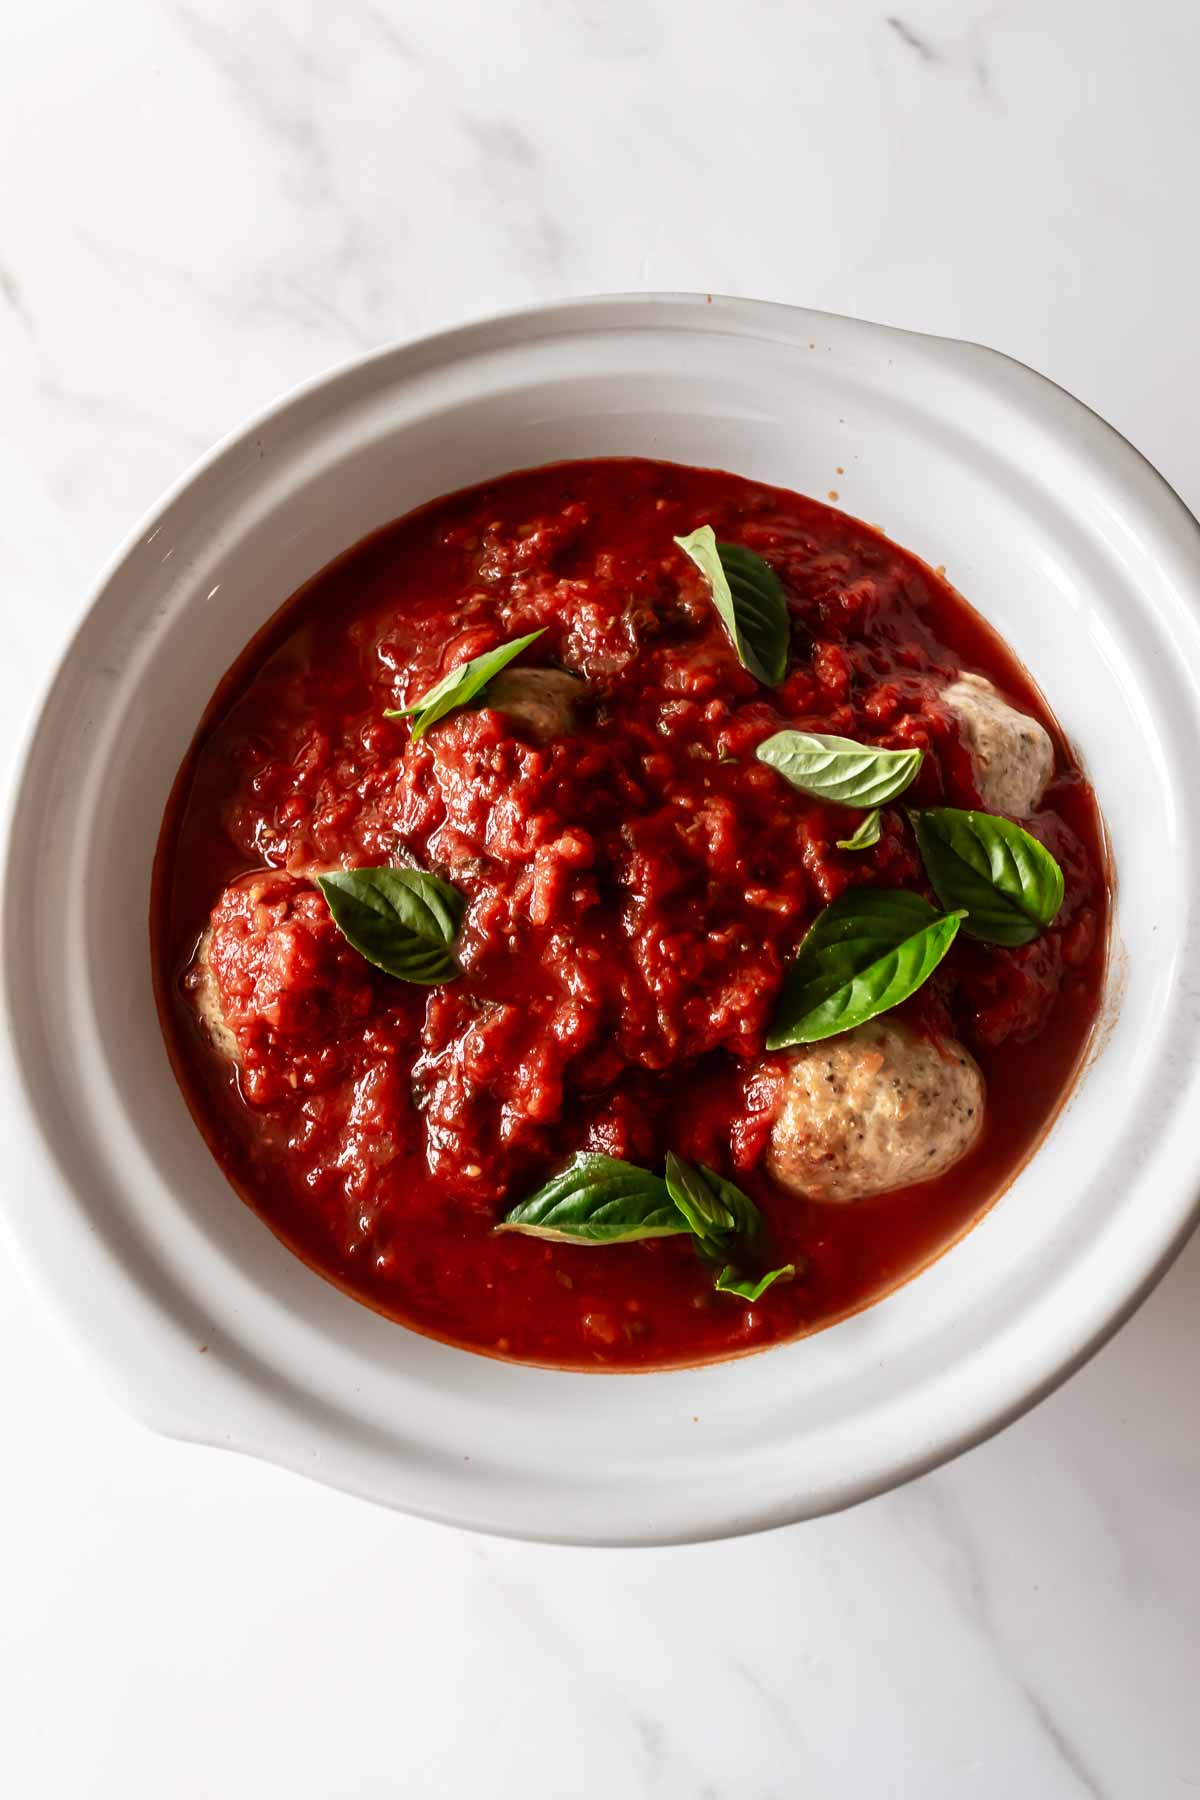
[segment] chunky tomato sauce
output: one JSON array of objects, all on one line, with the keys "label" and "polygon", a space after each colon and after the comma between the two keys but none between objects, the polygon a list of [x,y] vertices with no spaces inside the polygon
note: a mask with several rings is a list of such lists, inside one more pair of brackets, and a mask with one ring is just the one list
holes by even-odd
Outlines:
[{"label": "chunky tomato sauce", "polygon": [[[1104,843],[1093,797],[1038,693],[996,636],[938,574],[867,526],[817,502],[716,471],[610,459],[521,472],[432,504],[354,548],[289,601],[233,668],[211,704],[171,798],[156,873],[154,951],[162,1015],[174,1064],[197,1121],[238,1192],[294,1251],[356,1298],[421,1331],[493,1354],[560,1365],[627,1368],[721,1357],[806,1333],[883,1295],[962,1234],[1010,1180],[1052,1117],[1082,1058],[1103,988],[1108,905]],[[774,1187],[762,1164],[786,1054],[766,1055],[763,1039],[786,964],[818,910],[855,882],[930,891],[901,805],[886,809],[878,845],[855,853],[836,848],[862,815],[804,797],[753,757],[757,744],[786,725],[927,752],[912,802],[978,805],[971,764],[940,691],[963,668],[981,673],[1052,733],[1059,773],[1029,826],[1063,865],[1067,897],[1052,928],[1018,951],[958,939],[937,974],[902,1010],[923,1032],[959,1035],[987,1078],[986,1129],[969,1155],[941,1179],[841,1206],[799,1200]],[[752,1305],[718,1292],[686,1237],[593,1248],[494,1232],[495,1221],[579,1149],[596,1149],[659,1170],[668,1148],[722,1170],[755,1198],[765,1216],[772,1258],[799,1266]],[[453,881],[467,897],[458,980],[430,990],[373,969],[341,938],[311,877],[321,870],[412,861]],[[583,678],[572,732],[545,743],[483,699],[412,741],[409,722],[384,718],[470,656],[543,626],[546,633],[516,666],[555,665]],[[768,691],[739,664],[701,576],[672,541],[703,523],[763,554],[784,580],[794,617],[791,673]],[[196,1019],[196,946],[208,930],[233,1058]]]}]

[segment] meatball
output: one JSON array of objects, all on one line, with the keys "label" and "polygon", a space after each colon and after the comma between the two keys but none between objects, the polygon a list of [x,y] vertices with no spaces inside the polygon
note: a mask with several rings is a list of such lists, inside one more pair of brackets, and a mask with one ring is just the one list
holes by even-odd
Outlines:
[{"label": "meatball", "polygon": [[574,721],[573,706],[583,693],[584,684],[578,677],[565,671],[548,668],[509,668],[503,670],[488,683],[483,702],[485,706],[514,720],[537,742],[543,744],[571,733]]},{"label": "meatball", "polygon": [[1010,706],[987,679],[965,672],[944,690],[941,698],[957,717],[962,742],[971,756],[975,782],[983,808],[995,812],[1020,817],[1029,815],[1038,805],[1054,771],[1054,747],[1045,729],[1034,719]]},{"label": "meatball", "polygon": [[300,1085],[308,1091],[338,1072],[338,1044],[360,1028],[374,1007],[373,971],[338,931],[323,896],[306,878],[266,869],[234,881],[221,893],[184,981],[202,1031],[217,1054],[238,1065],[243,1096],[255,1105],[269,1105]]},{"label": "meatball", "polygon": [[228,1025],[217,979],[211,963],[213,929],[210,924],[202,935],[187,977],[188,992],[198,1020],[209,1043],[222,1056],[231,1062],[241,1058],[237,1037]]},{"label": "meatball", "polygon": [[800,1048],[789,1057],[768,1145],[766,1169],[783,1188],[814,1201],[842,1203],[928,1179],[944,1172],[970,1148],[983,1124],[984,1084],[979,1068],[963,1046],[950,1038],[936,1044],[896,1019],[877,1019],[835,1038]]}]

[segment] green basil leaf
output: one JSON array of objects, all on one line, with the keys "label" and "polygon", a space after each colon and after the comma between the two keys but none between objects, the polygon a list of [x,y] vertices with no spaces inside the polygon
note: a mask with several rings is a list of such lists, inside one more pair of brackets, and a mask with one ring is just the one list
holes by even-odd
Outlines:
[{"label": "green basil leaf", "polygon": [[745,1275],[735,1265],[726,1265],[714,1280],[714,1290],[736,1295],[749,1303],[755,1303],[777,1279],[793,1277],[796,1272],[795,1265],[790,1263],[771,1270],[757,1278]]},{"label": "green basil leaf", "polygon": [[736,1230],[735,1217],[705,1173],[672,1152],[668,1152],[665,1163],[665,1179],[668,1192],[696,1238],[703,1241],[723,1240]]},{"label": "green basil leaf", "polygon": [[714,603],[743,666],[766,686],[778,686],[786,676],[791,634],[790,616],[782,582],[769,564],[746,546],[718,542],[710,525],[703,525],[686,537],[673,539],[708,580]]},{"label": "green basil leaf", "polygon": [[823,910],[805,936],[784,982],[766,1044],[772,1050],[821,1040],[857,1026],[898,1005],[920,987],[945,956],[965,915],[965,908],[940,914],[919,895],[899,890],[853,888]]},{"label": "green basil leaf", "polygon": [[878,807],[866,814],[855,831],[849,838],[836,840],[837,847],[851,851],[855,851],[869,848],[878,843],[881,833],[881,813]]},{"label": "green basil leaf", "polygon": [[945,907],[966,909],[963,932],[984,942],[1011,947],[1028,942],[1055,918],[1064,897],[1064,874],[1054,857],[1035,837],[1008,819],[983,812],[939,807],[910,811],[924,864],[935,892]]},{"label": "green basil leaf", "polygon": [[776,1278],[795,1274],[795,1265],[789,1264],[756,1277],[746,1274],[741,1267],[727,1260],[736,1247],[752,1251],[762,1233],[762,1217],[755,1203],[738,1187],[704,1164],[692,1165],[671,1151],[666,1158],[666,1183],[671,1197],[691,1228],[696,1252],[702,1261],[719,1271],[714,1277],[714,1290],[734,1294],[751,1303],[758,1300]]},{"label": "green basil leaf", "polygon": [[451,670],[431,687],[416,703],[402,708],[385,710],[384,716],[389,718],[416,717],[412,729],[412,740],[418,740],[436,722],[449,713],[462,707],[478,696],[490,681],[519,654],[541,636],[545,627],[479,655]]},{"label": "green basil leaf", "polygon": [[579,1152],[562,1172],[508,1212],[498,1228],[552,1240],[596,1244],[612,1244],[687,1233],[690,1226],[673,1202],[664,1180],[642,1168],[602,1154]]},{"label": "green basil leaf", "polygon": [[669,1193],[699,1242],[726,1245],[733,1234],[752,1239],[760,1233],[762,1221],[757,1205],[739,1188],[705,1164],[693,1165],[670,1151],[666,1157],[665,1179]]},{"label": "green basil leaf", "polygon": [[337,928],[359,954],[389,975],[409,983],[432,986],[454,979],[460,972],[452,951],[463,912],[463,898],[451,884],[414,868],[378,867],[329,872],[316,878]]},{"label": "green basil leaf", "polygon": [[924,752],[917,748],[900,751],[882,749],[837,736],[786,730],[774,734],[757,747],[757,759],[777,770],[796,789],[811,796],[849,806],[877,807],[894,799],[910,785],[920,770]]},{"label": "green basil leaf", "polygon": [[747,1241],[753,1241],[762,1233],[762,1216],[756,1204],[735,1184],[719,1174],[707,1165],[697,1164],[700,1175],[725,1209],[733,1218],[735,1232]]},{"label": "green basil leaf", "polygon": [[498,1228],[553,1241],[595,1245],[629,1242],[654,1237],[691,1234],[698,1256],[720,1271],[714,1276],[714,1288],[754,1303],[775,1280],[796,1273],[792,1263],[752,1277],[726,1259],[738,1238],[751,1244],[761,1230],[761,1215],[748,1195],[704,1164],[693,1165],[669,1151],[665,1178],[607,1155],[579,1152],[561,1173],[509,1211]]}]

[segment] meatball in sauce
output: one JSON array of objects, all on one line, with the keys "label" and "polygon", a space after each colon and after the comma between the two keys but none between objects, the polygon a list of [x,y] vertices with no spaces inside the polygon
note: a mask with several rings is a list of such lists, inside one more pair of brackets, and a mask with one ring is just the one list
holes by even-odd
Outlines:
[{"label": "meatball in sauce", "polygon": [[[493,1355],[566,1368],[674,1367],[759,1349],[831,1324],[888,1293],[972,1226],[1034,1150],[1080,1066],[1103,992],[1110,889],[1095,797],[1051,714],[1011,652],[936,572],[869,526],[808,498],[718,471],[613,458],[524,471],[431,503],[350,550],[280,609],[215,693],[171,796],[156,863],[153,926],[156,987],[169,1051],[194,1116],[235,1189],[288,1246],[352,1297],[420,1332]],[[1016,819],[1054,855],[1065,876],[1060,912],[1030,943],[1008,949],[960,935],[918,994],[840,1036],[781,1053],[765,1049],[789,966],[821,910],[862,887],[932,896],[906,806],[984,809]],[[796,1271],[750,1299],[714,1288],[714,1268],[685,1233],[596,1248],[496,1231],[497,1222],[583,1152],[619,1159],[659,1181],[669,1152],[738,1186],[761,1218],[760,1262]],[[335,925],[318,873],[420,870],[453,888],[460,914],[448,973],[426,987],[374,966]],[[767,737],[787,728],[922,754],[916,782],[852,848],[864,811],[801,793],[755,755]],[[677,543],[703,526],[763,562],[784,599],[782,680],[760,678],[739,653],[706,576]],[[421,732],[399,712],[465,663],[535,635],[488,684]]]},{"label": "meatball in sauce", "polygon": [[898,1019],[883,1016],[833,1038],[796,1050],[788,1058],[766,1158],[766,1170],[784,1191],[822,1202],[847,1203],[937,1177],[958,1162],[979,1136],[984,1120],[984,1081],[978,1066],[960,1042],[922,1036]]}]

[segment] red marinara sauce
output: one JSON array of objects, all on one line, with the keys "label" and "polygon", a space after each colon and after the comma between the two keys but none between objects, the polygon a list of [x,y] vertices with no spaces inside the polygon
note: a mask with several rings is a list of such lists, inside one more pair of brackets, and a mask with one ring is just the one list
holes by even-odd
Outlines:
[{"label": "red marinara sauce", "polygon": [[[560,1366],[631,1368],[696,1362],[762,1347],[826,1325],[888,1292],[965,1233],[1009,1182],[1051,1120],[1082,1061],[1104,988],[1109,902],[1106,851],[1095,800],[1038,692],[1003,643],[938,574],[871,528],[820,503],[717,471],[617,458],[522,471],[430,504],[353,548],[286,603],[222,681],[178,777],[162,830],[151,911],[156,983],[168,1048],[194,1117],[236,1190],[292,1250],[351,1295],[408,1326],[483,1352]],[[959,937],[937,974],[902,1010],[920,1030],[962,1038],[987,1078],[986,1124],[976,1146],[942,1178],[847,1205],[814,1204],[776,1188],[762,1166],[784,1055],[765,1055],[764,1035],[787,962],[817,912],[855,882],[929,891],[902,807],[886,809],[879,843],[864,852],[836,848],[862,815],[804,797],[753,757],[757,744],[785,725],[926,751],[913,803],[978,805],[970,760],[940,691],[964,668],[984,675],[1053,736],[1058,773],[1029,826],[1063,865],[1067,895],[1054,925],[1027,947],[1003,951]],[[668,1148],[721,1170],[753,1196],[765,1216],[772,1262],[794,1260],[802,1272],[751,1304],[720,1293],[685,1237],[592,1248],[494,1232],[496,1220],[580,1148],[660,1169]],[[467,898],[458,980],[433,990],[404,984],[368,966],[335,930],[313,873],[412,860],[454,882]],[[545,627],[520,664],[559,665],[585,682],[571,733],[545,742],[482,700],[412,741],[408,721],[384,718],[469,656]],[[672,540],[704,524],[765,556],[784,580],[795,622],[791,673],[767,690],[739,664],[702,578]],[[222,1056],[196,1018],[194,954],[211,926],[211,963],[239,1056]]]}]

